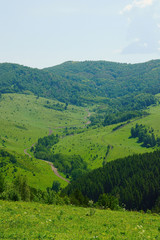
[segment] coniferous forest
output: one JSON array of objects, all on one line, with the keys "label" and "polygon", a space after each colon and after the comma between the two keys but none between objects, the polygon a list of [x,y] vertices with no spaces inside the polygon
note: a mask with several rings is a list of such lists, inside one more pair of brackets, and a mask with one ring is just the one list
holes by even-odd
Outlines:
[{"label": "coniferous forest", "polygon": [[62,191],[70,195],[74,195],[78,191],[85,197],[94,201],[97,202],[101,194],[105,193],[110,194],[118,199],[121,205],[131,210],[144,210],[158,208],[160,204],[159,202],[160,198],[160,185],[159,187],[160,179],[160,151],[155,151],[155,152],[130,156],[123,159],[119,159],[112,162],[107,163],[103,168],[96,169],[73,182]]}]

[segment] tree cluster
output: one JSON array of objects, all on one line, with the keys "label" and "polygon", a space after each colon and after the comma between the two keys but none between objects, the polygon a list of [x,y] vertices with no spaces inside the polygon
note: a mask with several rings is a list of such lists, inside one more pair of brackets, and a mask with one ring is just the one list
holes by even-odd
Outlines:
[{"label": "tree cluster", "polygon": [[135,127],[132,127],[131,130],[131,136],[129,137],[134,138],[138,138],[138,142],[143,144],[141,145],[144,147],[150,148],[148,147],[155,147],[156,145],[160,146],[160,138],[155,136],[154,131],[152,128],[148,128],[144,125],[140,124],[141,125],[137,124],[136,123]]}]

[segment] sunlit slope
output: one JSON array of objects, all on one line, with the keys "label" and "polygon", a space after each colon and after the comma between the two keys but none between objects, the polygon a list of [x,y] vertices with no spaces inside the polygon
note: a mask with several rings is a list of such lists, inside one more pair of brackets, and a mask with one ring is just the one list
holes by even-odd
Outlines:
[{"label": "sunlit slope", "polygon": [[[151,148],[145,148],[141,146],[141,143],[137,143],[137,139],[130,138],[130,133],[131,127],[135,126],[136,123],[145,125],[154,129],[154,134],[160,137],[160,127],[159,123],[160,115],[160,106],[154,106],[147,110],[151,114],[147,116],[140,119],[135,119],[113,132],[113,128],[119,124],[105,127],[102,127],[94,129],[89,129],[83,133],[79,134],[75,134],[71,136],[67,136],[61,140],[58,144],[54,146],[55,152],[56,153],[64,152],[62,153],[67,154],[80,154],[88,163],[89,167],[96,168],[103,165],[103,161],[110,161],[119,158],[134,154],[135,153],[142,153],[152,151],[155,149]],[[108,144],[110,147],[109,151],[107,154]]]},{"label": "sunlit slope", "polygon": [[37,189],[46,190],[47,187],[52,187],[53,181],[58,181],[61,183],[61,187],[66,187],[67,183],[56,176],[53,172],[50,166],[50,165],[43,161],[18,154],[14,153],[14,161],[9,160],[10,158],[6,156],[4,157],[3,158],[0,154],[0,173],[1,173],[5,176],[5,180],[10,183],[14,180],[16,176],[22,175],[27,177],[28,185]]},{"label": "sunlit slope", "polygon": [[[159,123],[160,115],[160,106],[156,106],[150,107],[147,111],[151,114],[140,119],[131,120],[131,122],[116,130],[117,131],[112,131],[116,125],[113,125],[105,127],[82,129],[86,122],[87,122],[88,110],[85,108],[69,105],[66,110],[62,111],[46,108],[45,105],[53,105],[58,103],[57,101],[39,98],[33,95],[11,94],[3,94],[0,103],[0,109],[1,113],[0,118],[0,133],[1,137],[0,142],[1,146],[9,150],[24,154],[24,149],[29,147],[36,142],[39,137],[47,136],[50,129],[56,134],[62,134],[65,128],[74,127],[80,128],[81,126],[82,133],[77,134],[77,130],[75,129],[72,134],[59,139],[59,143],[54,146],[54,152],[69,155],[77,154],[81,155],[88,164],[89,168],[96,168],[102,165],[104,161],[110,161],[120,157],[124,157],[136,153],[143,153],[154,149],[143,148],[140,143],[137,143],[137,139],[130,139],[130,131],[132,126],[135,126],[136,123],[145,125],[154,129],[155,135],[160,136],[160,127]],[[108,150],[108,146],[110,146],[109,152]]]},{"label": "sunlit slope", "polygon": [[50,100],[43,98],[38,98],[34,95],[12,94],[3,94],[0,100],[0,145],[7,149],[22,153],[24,152],[24,149],[29,147],[36,142],[38,138],[48,135],[50,129],[54,132],[57,130],[53,130],[60,127],[66,128],[64,127],[84,124],[85,120],[84,118],[87,114],[84,108],[69,105],[65,111],[59,111],[45,107],[46,106],[50,106],[58,104],[58,101]]},{"label": "sunlit slope", "polygon": [[51,206],[35,203],[11,202],[0,201],[0,239],[52,239],[60,240],[64,239],[66,240],[95,239],[128,239],[132,240],[147,239],[159,239],[160,228],[159,224],[160,220],[160,215],[145,214],[134,212],[121,212],[106,210],[102,210],[70,206],[63,206],[49,205]]}]

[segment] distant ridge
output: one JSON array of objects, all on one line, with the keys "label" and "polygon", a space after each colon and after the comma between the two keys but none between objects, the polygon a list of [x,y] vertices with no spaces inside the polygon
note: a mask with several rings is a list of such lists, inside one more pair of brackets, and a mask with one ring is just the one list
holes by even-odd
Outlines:
[{"label": "distant ridge", "polygon": [[104,61],[89,61],[79,62],[69,61],[59,65],[52,67],[42,69],[42,70],[11,63],[0,63],[0,93],[28,93],[28,91],[36,95],[51,98],[55,98],[60,101],[80,105],[87,103],[98,102],[98,103],[105,102],[109,99],[113,99],[119,97],[126,96],[131,94],[136,95],[146,93],[154,95],[160,92],[160,60],[154,60],[143,63],[133,64],[120,63]]}]

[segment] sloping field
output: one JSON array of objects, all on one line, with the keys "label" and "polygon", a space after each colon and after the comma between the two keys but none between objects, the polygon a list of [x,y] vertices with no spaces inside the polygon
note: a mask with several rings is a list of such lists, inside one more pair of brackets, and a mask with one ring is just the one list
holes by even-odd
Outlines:
[{"label": "sloping field", "polygon": [[53,130],[57,128],[68,126],[80,125],[84,123],[85,121],[84,117],[88,115],[84,108],[76,107],[71,105],[67,107],[67,110],[63,111],[59,111],[45,107],[46,105],[50,106],[55,105],[59,103],[58,101],[50,100],[43,98],[38,98],[34,95],[12,94],[3,94],[3,95],[0,101],[0,138],[0,145],[6,147],[7,149],[15,151],[20,153],[24,153],[24,149],[31,146],[39,138],[49,134],[49,129]]},{"label": "sloping field", "polygon": [[51,206],[36,203],[10,202],[0,201],[0,239],[26,239],[24,240],[36,239],[75,240],[97,239],[101,240],[106,239],[128,239],[132,240],[147,239],[159,239],[160,233],[160,215],[144,214],[136,212],[102,210],[70,206],[63,206],[49,205]]},{"label": "sloping field", "polygon": [[[67,155],[74,154],[80,154],[88,163],[89,167],[96,168],[102,166],[104,160],[106,161],[110,161],[136,153],[142,153],[152,151],[155,149],[151,148],[145,148],[141,146],[141,143],[137,143],[137,139],[130,138],[130,131],[132,127],[136,125],[136,123],[146,125],[146,127],[153,127],[155,136],[160,136],[160,127],[159,123],[160,115],[160,105],[156,106],[153,106],[148,109],[149,115],[140,119],[135,119],[126,124],[115,131],[112,130],[119,124],[117,124],[105,127],[102,127],[94,129],[87,129],[89,130],[79,134],[75,134],[71,136],[66,136],[65,138],[61,139],[59,143],[54,146],[55,153],[59,153],[62,152]],[[108,147],[109,145],[109,151],[107,154]]]}]

